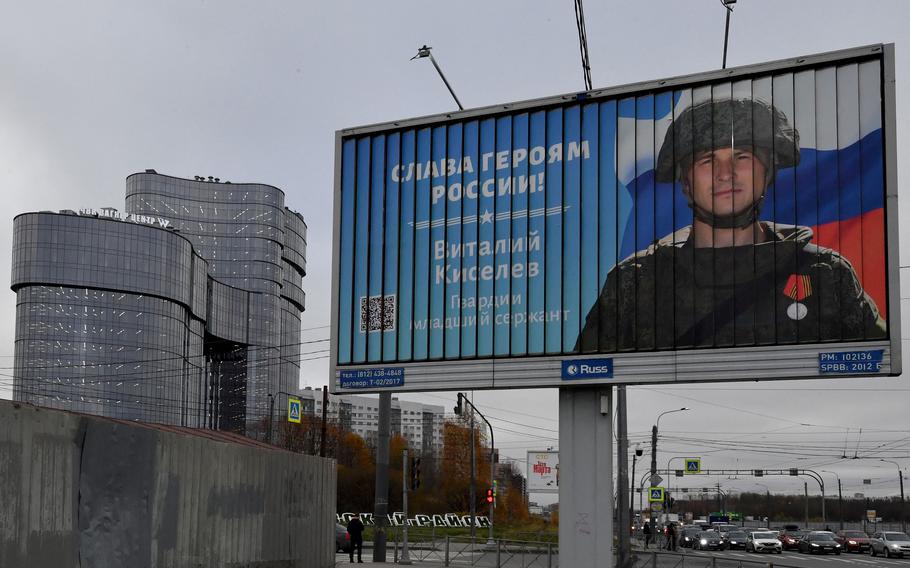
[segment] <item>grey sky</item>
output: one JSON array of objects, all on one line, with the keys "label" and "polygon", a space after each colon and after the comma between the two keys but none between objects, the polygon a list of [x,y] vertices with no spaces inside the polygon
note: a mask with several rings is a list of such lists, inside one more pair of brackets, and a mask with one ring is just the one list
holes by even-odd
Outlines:
[{"label": "grey sky", "polygon": [[[452,110],[456,107],[427,60],[409,61],[420,45],[429,44],[466,108],[583,90],[572,2],[541,1],[280,2],[194,1],[145,2],[113,1],[7,3],[0,26],[0,181],[5,202],[0,223],[0,278],[9,283],[11,217],[25,211],[124,205],[124,177],[147,167],[174,176],[212,175],[235,182],[252,181],[276,185],[286,192],[288,206],[301,212],[309,223],[306,329],[304,340],[328,337],[329,314],[334,131],[341,128]],[[670,439],[660,441],[660,468],[673,456],[702,456],[704,467],[813,467],[839,472],[847,493],[894,494],[897,490],[895,466],[871,460],[836,460],[841,454],[895,458],[905,467],[910,465],[910,390],[901,379],[868,379],[633,388],[630,393],[630,432],[644,442],[658,412],[687,405],[695,410],[665,417],[660,425],[667,436],[710,439],[707,445]],[[910,180],[906,151],[910,102],[910,3],[901,0],[849,1],[739,0],[733,18],[729,62],[732,66],[881,42],[897,44],[899,180]],[[606,86],[709,70],[720,67],[724,12],[717,0],[589,1],[585,7],[594,86]],[[475,402],[492,416],[505,455],[523,460],[526,450],[558,445],[556,390],[475,392]],[[16,296],[8,291],[0,302],[0,362],[11,372]],[[327,382],[327,359],[308,361],[300,384],[318,387]],[[402,397],[452,407],[454,392]],[[760,480],[776,491],[802,491],[793,478]],[[749,478],[719,481],[734,490],[764,491]],[[902,231],[902,264],[910,264],[907,230]]]}]

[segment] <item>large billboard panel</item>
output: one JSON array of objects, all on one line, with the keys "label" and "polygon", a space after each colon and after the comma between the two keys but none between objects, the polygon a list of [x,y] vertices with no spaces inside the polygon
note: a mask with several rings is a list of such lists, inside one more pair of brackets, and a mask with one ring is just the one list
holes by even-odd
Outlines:
[{"label": "large billboard panel", "polygon": [[893,65],[890,46],[877,46],[719,72],[339,132],[337,140],[333,389],[340,390],[480,388],[563,385],[570,381],[630,383],[899,373],[899,350],[894,153]]}]

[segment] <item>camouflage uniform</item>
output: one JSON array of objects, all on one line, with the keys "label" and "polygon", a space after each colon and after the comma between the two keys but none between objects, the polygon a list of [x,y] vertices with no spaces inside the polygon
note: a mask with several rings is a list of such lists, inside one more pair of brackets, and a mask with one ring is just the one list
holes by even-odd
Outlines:
[{"label": "camouflage uniform", "polygon": [[[576,347],[580,352],[596,352],[783,344],[884,338],[887,330],[875,304],[863,290],[850,263],[836,251],[811,244],[812,232],[810,228],[761,222],[767,241],[758,244],[723,248],[695,248],[689,238],[690,228],[684,228],[622,261],[610,272],[597,302],[590,311]],[[796,302],[791,284],[797,277],[804,283],[799,299],[799,310],[792,307]]]}]

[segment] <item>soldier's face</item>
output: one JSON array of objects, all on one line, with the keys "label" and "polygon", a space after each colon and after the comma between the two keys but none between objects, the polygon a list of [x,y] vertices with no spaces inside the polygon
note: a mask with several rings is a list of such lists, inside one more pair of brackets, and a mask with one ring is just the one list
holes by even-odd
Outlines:
[{"label": "soldier's face", "polygon": [[730,215],[742,212],[753,205],[764,194],[766,167],[752,152],[745,149],[723,148],[701,154],[695,157],[693,165],[688,174],[686,189],[695,203],[704,210],[713,212],[714,215]]}]

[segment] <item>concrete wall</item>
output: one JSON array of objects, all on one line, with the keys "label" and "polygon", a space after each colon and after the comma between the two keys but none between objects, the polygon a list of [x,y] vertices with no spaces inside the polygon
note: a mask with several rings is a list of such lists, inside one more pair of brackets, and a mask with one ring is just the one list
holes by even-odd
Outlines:
[{"label": "concrete wall", "polygon": [[0,566],[61,567],[92,568],[102,566],[161,567],[191,567],[322,568],[333,565],[336,479],[334,461],[270,448],[230,435],[165,427],[153,427],[0,401]]}]

